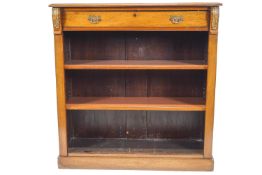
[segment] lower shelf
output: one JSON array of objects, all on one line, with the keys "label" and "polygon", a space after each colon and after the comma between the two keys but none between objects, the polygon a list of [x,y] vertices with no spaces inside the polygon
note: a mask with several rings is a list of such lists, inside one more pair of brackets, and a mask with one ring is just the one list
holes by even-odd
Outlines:
[{"label": "lower shelf", "polygon": [[135,154],[147,154],[148,156],[153,155],[167,155],[175,157],[196,157],[201,158],[203,154],[202,155],[203,142],[202,140],[184,139],[130,139],[120,138],[112,139],[114,138],[102,139],[84,138],[78,139],[80,138],[75,138],[70,140],[69,156],[83,156],[95,154],[117,154],[115,155],[124,154],[131,154],[128,156],[138,156]]}]

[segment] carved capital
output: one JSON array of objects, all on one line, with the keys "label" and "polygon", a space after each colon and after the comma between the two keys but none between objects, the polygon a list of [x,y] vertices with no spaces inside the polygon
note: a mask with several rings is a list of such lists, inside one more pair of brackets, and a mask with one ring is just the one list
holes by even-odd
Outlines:
[{"label": "carved capital", "polygon": [[61,33],[62,28],[61,25],[61,12],[60,8],[52,8],[52,15],[53,23],[54,33]]},{"label": "carved capital", "polygon": [[210,16],[210,33],[215,34],[217,33],[218,29],[219,12],[219,7],[211,7]]}]

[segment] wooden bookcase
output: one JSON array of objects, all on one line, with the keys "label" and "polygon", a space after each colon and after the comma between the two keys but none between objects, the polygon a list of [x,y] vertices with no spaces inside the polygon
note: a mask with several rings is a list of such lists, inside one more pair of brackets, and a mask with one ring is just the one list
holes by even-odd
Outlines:
[{"label": "wooden bookcase", "polygon": [[96,168],[119,169],[192,170],[213,170],[212,145],[216,67],[216,57],[219,3],[179,3],[177,4],[51,4],[53,11],[53,24],[55,40],[55,49],[58,107],[58,117],[60,152],[58,162],[60,168]]}]

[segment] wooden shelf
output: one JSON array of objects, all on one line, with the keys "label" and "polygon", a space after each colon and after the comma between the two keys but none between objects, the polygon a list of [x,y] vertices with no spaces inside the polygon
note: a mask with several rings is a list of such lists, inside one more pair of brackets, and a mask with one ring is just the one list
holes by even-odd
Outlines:
[{"label": "wooden shelf", "polygon": [[199,158],[203,157],[203,140],[183,139],[140,139],[118,138],[109,138],[105,139],[105,138],[101,139],[97,138],[74,138],[70,140],[69,156],[90,156],[94,155],[99,156],[120,156],[118,155],[133,157],[141,156],[146,157],[154,156],[158,155],[160,157],[190,157]]},{"label": "wooden shelf", "polygon": [[163,110],[178,111],[205,111],[205,102],[204,98],[196,98],[186,97],[182,98],[166,97],[72,97],[74,98],[69,98],[66,107],[69,110],[160,110],[165,111]]},{"label": "wooden shelf", "polygon": [[110,70],[108,69],[121,70],[135,69],[138,70],[159,70],[157,69],[164,70],[181,70],[179,69],[186,70],[202,70],[207,69],[208,66],[204,60],[72,60],[64,65],[65,70],[66,69],[105,69]]}]

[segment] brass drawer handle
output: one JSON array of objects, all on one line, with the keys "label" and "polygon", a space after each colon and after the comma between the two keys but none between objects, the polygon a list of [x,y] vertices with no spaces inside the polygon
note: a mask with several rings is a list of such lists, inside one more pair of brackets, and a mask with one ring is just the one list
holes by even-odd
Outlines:
[{"label": "brass drawer handle", "polygon": [[184,20],[183,16],[170,16],[169,21],[171,21],[171,23],[176,24],[180,23]]},{"label": "brass drawer handle", "polygon": [[89,15],[88,17],[88,21],[92,24],[97,24],[102,20],[101,17],[102,16]]}]

